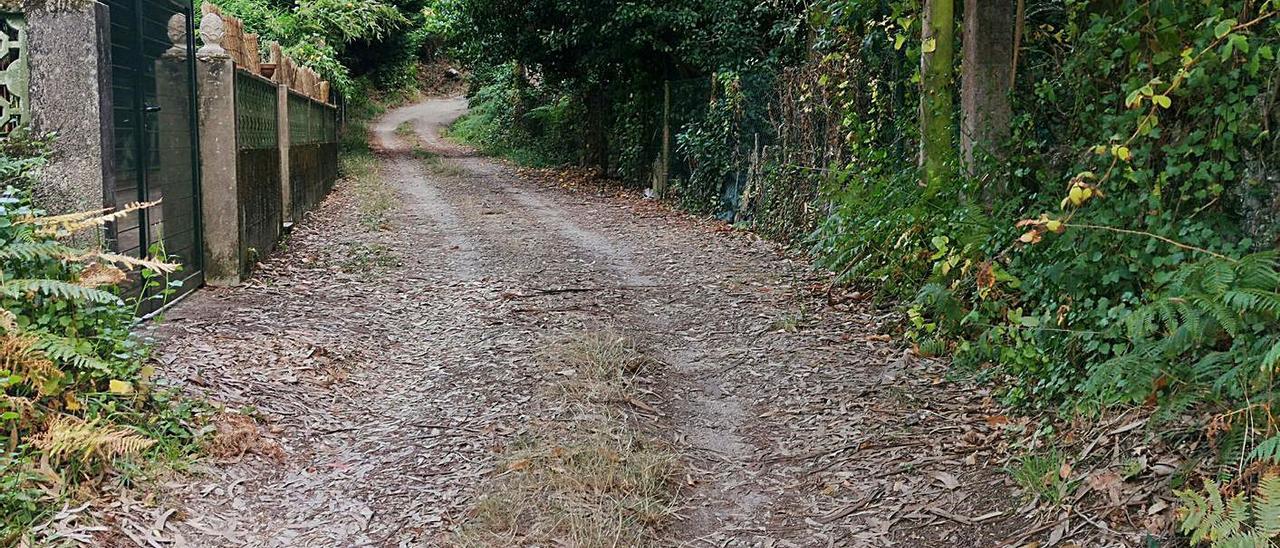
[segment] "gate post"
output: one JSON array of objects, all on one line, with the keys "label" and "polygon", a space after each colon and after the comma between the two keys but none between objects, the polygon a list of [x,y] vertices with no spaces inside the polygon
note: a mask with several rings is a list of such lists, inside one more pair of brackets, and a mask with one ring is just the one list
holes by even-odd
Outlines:
[{"label": "gate post", "polygon": [[15,51],[5,52],[18,58],[15,69],[25,70],[24,64],[29,65],[29,90],[10,89],[6,96],[10,102],[30,101],[20,106],[28,115],[35,133],[57,132],[59,137],[54,144],[55,160],[45,169],[35,190],[37,202],[44,208],[54,213],[91,210],[114,206],[114,152],[112,126],[111,69],[108,10],[102,3],[91,1],[79,3],[37,4],[26,12],[25,28],[13,29],[20,39],[8,45]]},{"label": "gate post", "polygon": [[201,185],[205,270],[205,280],[208,285],[225,287],[240,284],[243,270],[241,217],[237,181],[237,145],[235,99],[235,66],[229,54],[220,46],[223,35],[222,20],[215,14],[207,13],[203,16],[200,32],[204,45],[197,53],[196,77],[199,100],[199,120],[201,171]]}]

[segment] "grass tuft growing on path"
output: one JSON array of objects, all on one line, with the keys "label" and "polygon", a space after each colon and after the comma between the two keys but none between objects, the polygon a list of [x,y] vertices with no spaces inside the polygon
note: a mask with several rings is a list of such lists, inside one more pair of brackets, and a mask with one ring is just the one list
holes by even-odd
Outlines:
[{"label": "grass tuft growing on path", "polygon": [[383,181],[378,168],[380,163],[371,150],[368,125],[373,118],[385,111],[383,107],[376,105],[368,105],[354,112],[345,130],[340,158],[340,176],[353,186],[357,199],[358,216],[361,224],[372,230],[385,230],[390,228],[389,216],[396,204],[396,195],[394,190]]},{"label": "grass tuft growing on path", "polygon": [[680,461],[666,442],[648,433],[651,427],[629,411],[629,407],[653,408],[642,402],[641,377],[657,364],[621,335],[595,332],[552,347],[543,353],[540,362],[561,381],[554,383],[547,395],[557,413],[556,420],[533,426],[528,437],[512,447],[499,466],[498,471],[451,539],[455,546],[559,545],[564,546],[661,546],[660,532],[675,514]]}]

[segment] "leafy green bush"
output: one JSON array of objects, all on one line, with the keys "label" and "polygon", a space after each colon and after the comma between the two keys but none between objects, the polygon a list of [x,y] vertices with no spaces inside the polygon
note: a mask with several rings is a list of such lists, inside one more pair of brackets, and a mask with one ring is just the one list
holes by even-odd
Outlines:
[{"label": "leafy green bush", "polygon": [[241,19],[248,31],[260,34],[262,39],[280,43],[288,55],[314,69],[331,82],[335,89],[345,95],[354,95],[356,77],[370,71],[397,75],[378,82],[388,87],[409,86],[415,83],[412,73],[425,36],[424,12],[404,9],[393,3],[371,0],[355,2],[344,0],[301,0],[296,3],[282,4],[273,0],[216,0],[216,4],[227,13]]},{"label": "leafy green bush", "polygon": [[578,145],[582,139],[577,106],[569,96],[552,90],[532,88],[526,85],[518,85],[514,65],[507,64],[478,70],[473,76],[472,90],[469,96],[470,110],[450,127],[449,133],[451,137],[495,155],[511,157],[521,164],[541,167],[568,164],[577,158]]}]

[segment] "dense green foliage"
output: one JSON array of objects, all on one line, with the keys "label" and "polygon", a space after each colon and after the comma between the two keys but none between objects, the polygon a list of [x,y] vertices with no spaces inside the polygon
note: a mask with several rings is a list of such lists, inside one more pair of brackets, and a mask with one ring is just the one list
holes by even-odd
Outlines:
[{"label": "dense green foliage", "polygon": [[218,0],[213,2],[226,12],[241,19],[250,32],[258,33],[264,41],[274,41],[281,44],[287,54],[316,70],[332,82],[339,92],[350,95],[356,92],[356,79],[367,79],[371,86],[388,91],[412,88],[417,82],[417,68],[420,61],[429,60],[436,55],[442,29],[428,26],[428,21],[439,20],[434,15],[441,0],[370,0],[354,2],[343,0]]}]

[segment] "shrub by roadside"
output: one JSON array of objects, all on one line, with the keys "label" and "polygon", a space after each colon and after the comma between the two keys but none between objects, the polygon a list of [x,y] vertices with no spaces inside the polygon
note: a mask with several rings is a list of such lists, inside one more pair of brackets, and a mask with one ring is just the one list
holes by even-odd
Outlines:
[{"label": "shrub by roadside", "polygon": [[76,234],[97,230],[108,222],[149,206],[137,203],[115,212],[97,211],[51,217],[31,204],[28,191],[38,169],[44,163],[43,146],[26,146],[10,141],[2,148],[5,154],[28,150],[32,156],[5,156],[0,165],[23,167],[2,172],[4,190],[0,192],[0,487],[0,544],[44,542],[29,535],[30,528],[45,521],[63,505],[86,501],[104,484],[130,484],[160,461],[175,461],[195,452],[200,432],[195,405],[151,386],[152,369],[145,365],[147,346],[132,334],[141,298],[127,298],[122,286],[140,288],[148,298],[166,298],[168,276],[179,268],[159,258],[143,259],[72,246],[63,242]]}]

